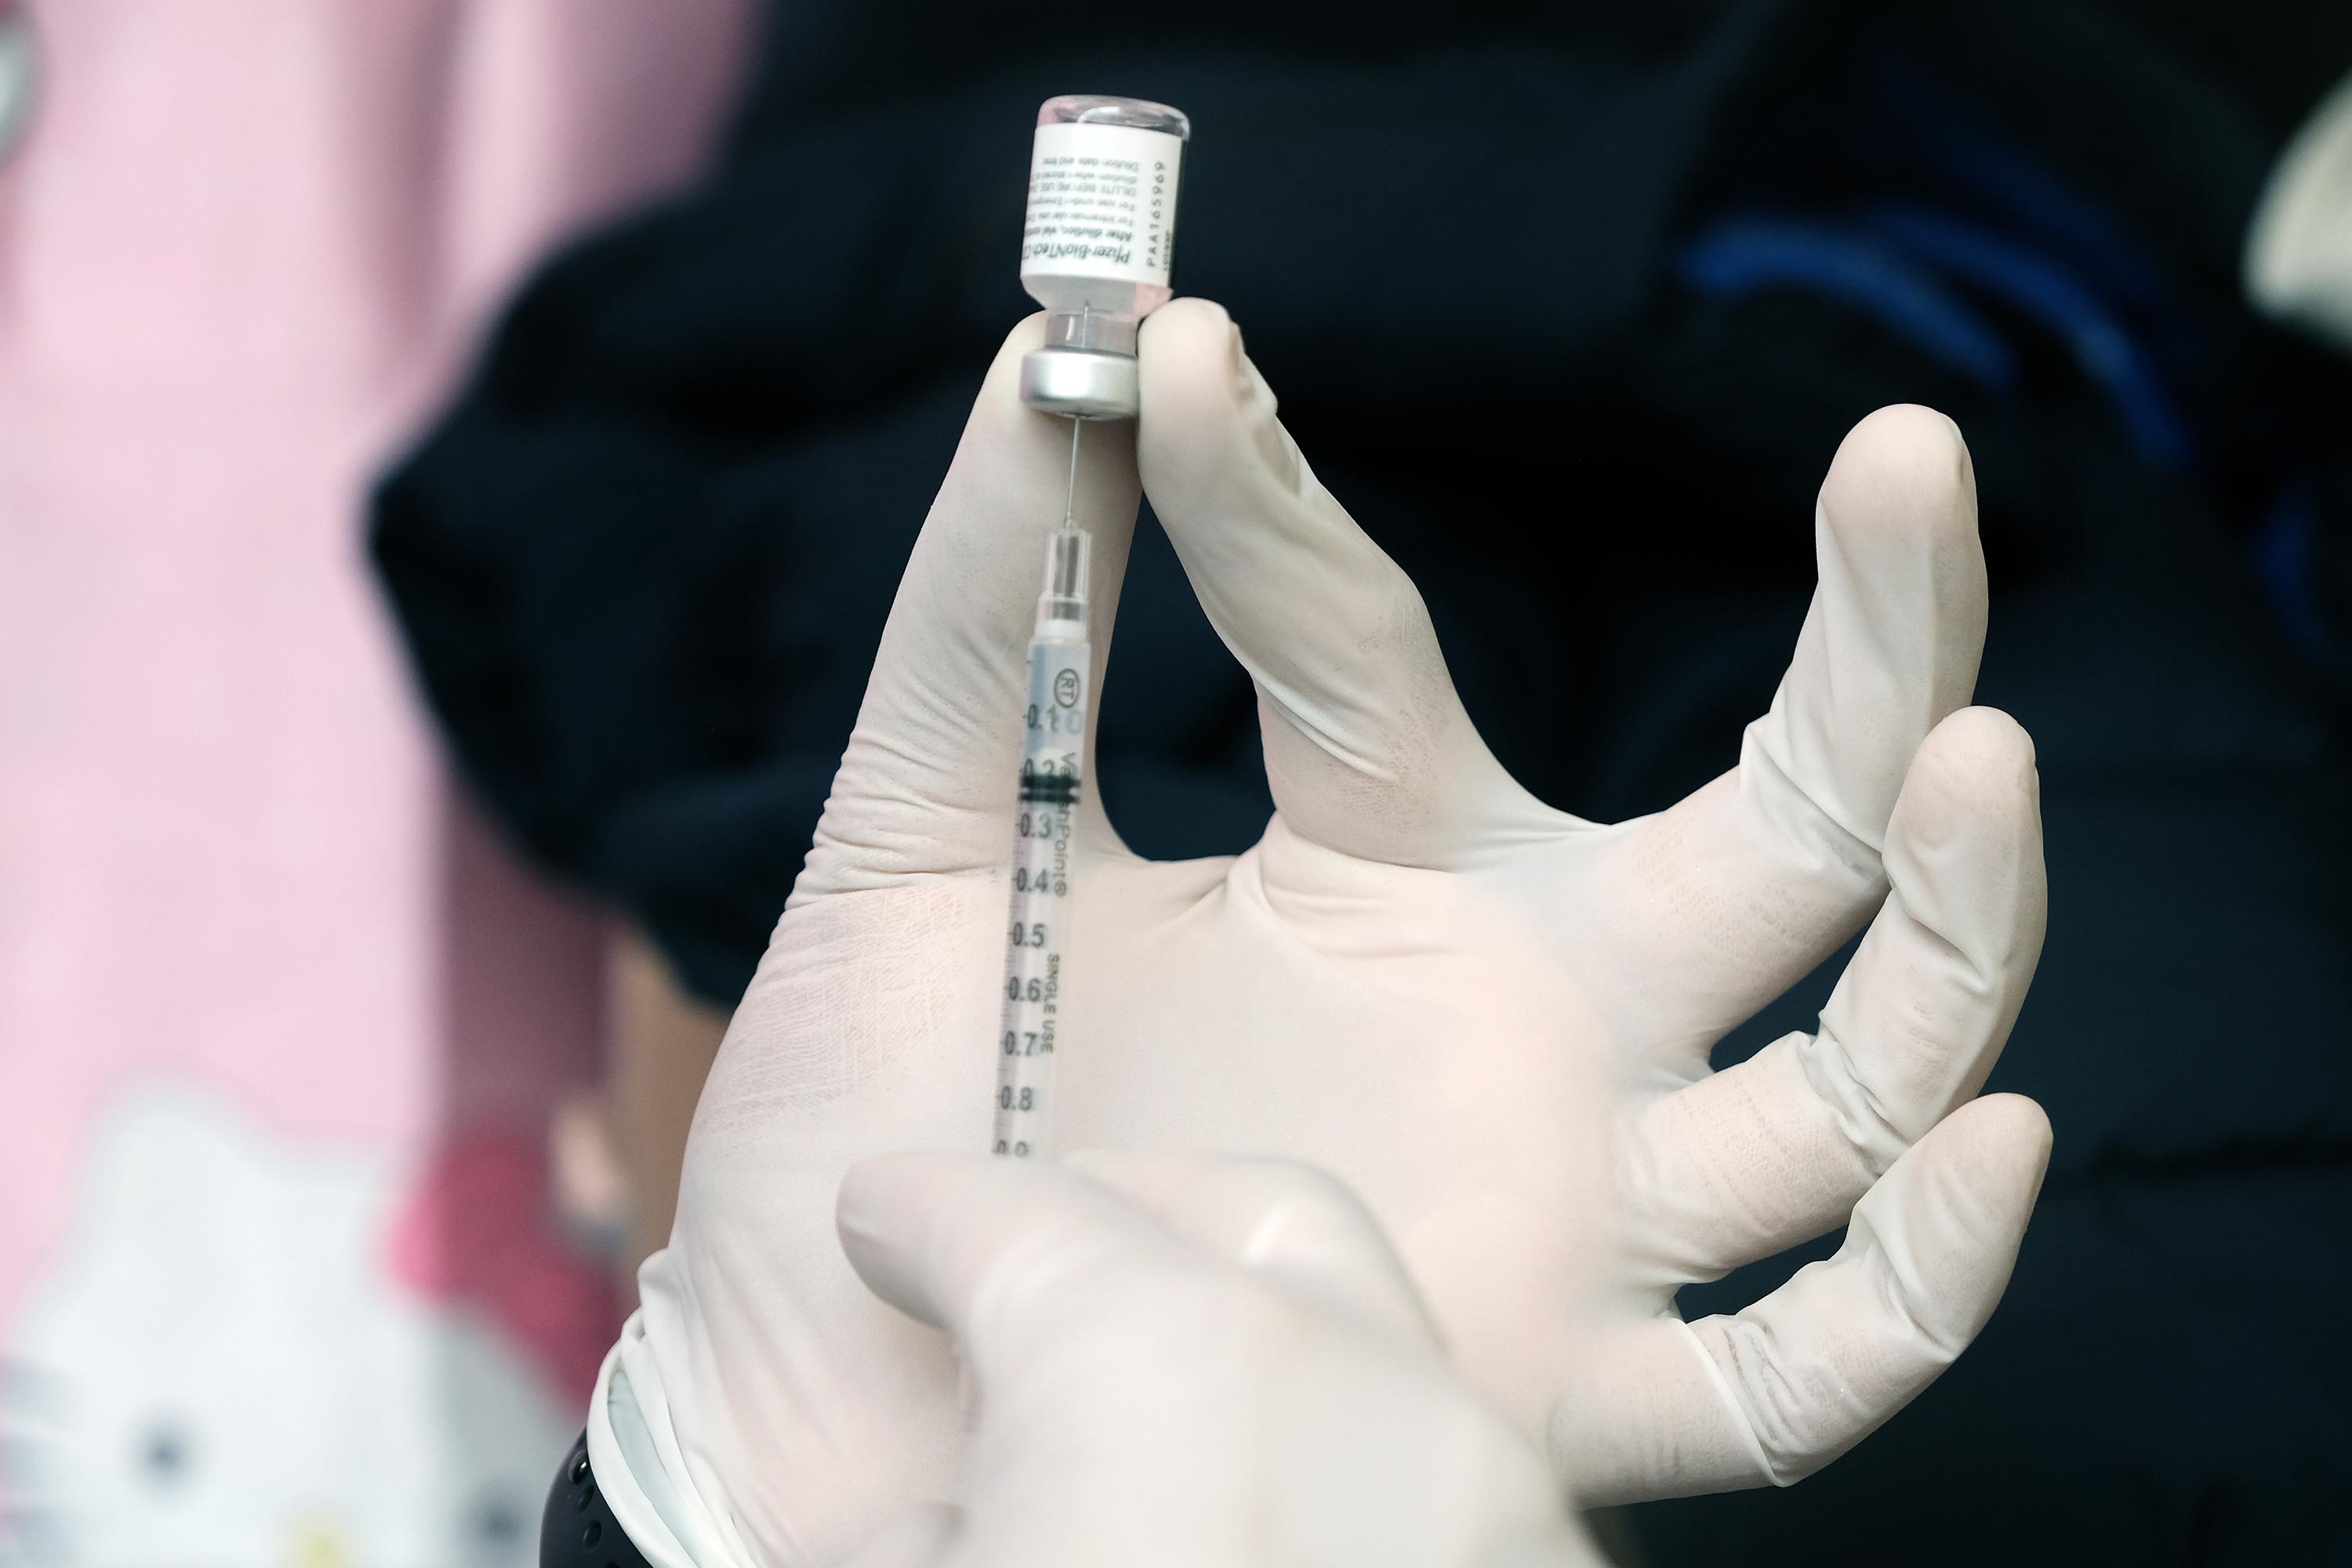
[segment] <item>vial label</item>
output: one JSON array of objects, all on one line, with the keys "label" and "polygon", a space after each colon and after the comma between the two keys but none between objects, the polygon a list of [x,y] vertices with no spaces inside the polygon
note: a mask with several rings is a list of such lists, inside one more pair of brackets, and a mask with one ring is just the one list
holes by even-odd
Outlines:
[{"label": "vial label", "polygon": [[1166,286],[1169,282],[1182,139],[1169,133],[1129,126],[1059,123],[1036,128],[1021,268],[1023,275],[1078,276]]}]

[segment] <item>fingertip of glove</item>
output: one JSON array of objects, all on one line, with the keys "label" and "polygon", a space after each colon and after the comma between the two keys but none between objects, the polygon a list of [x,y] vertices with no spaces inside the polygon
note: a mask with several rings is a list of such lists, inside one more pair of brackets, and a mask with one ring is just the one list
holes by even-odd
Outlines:
[{"label": "fingertip of glove", "polygon": [[1210,300],[1188,298],[1173,300],[1144,320],[1139,352],[1141,408],[1139,439],[1146,449],[1173,458],[1199,447],[1201,436],[1249,408],[1264,386],[1244,353],[1240,331],[1223,307]]},{"label": "fingertip of glove", "polygon": [[1021,402],[1019,395],[1020,367],[1024,355],[1044,345],[1046,313],[1041,310],[1023,318],[1011,328],[989,363],[976,405],[976,414],[991,414],[1001,419],[1019,421],[1047,421],[1051,417],[1030,410]]},{"label": "fingertip of glove", "polygon": [[1958,1107],[1904,1157],[1905,1175],[1895,1173],[1856,1207],[1853,1230],[1887,1250],[1891,1300],[1942,1364],[1957,1357],[1989,1321],[2011,1277],[2023,1235],[2046,1170],[2051,1144],[2050,1124],[2038,1103],[2021,1096],[1996,1093]]},{"label": "fingertip of glove", "polygon": [[1961,824],[1996,816],[2005,820],[2014,816],[2017,805],[2038,798],[2037,752],[2031,736],[2016,720],[1999,709],[1979,706],[1959,709],[1938,722],[1921,743],[1908,768],[1898,811],[1916,821],[1923,808]]},{"label": "fingertip of glove", "polygon": [[912,1318],[936,1322],[937,1310],[925,1285],[921,1239],[909,1232],[919,1228],[920,1207],[913,1202],[927,1178],[908,1155],[884,1155],[862,1161],[845,1174],[836,1197],[835,1222],[837,1237],[852,1268],[877,1297]]},{"label": "fingertip of glove", "polygon": [[1971,458],[1958,425],[1940,412],[1919,405],[1896,405],[1878,409],[1857,423],[1840,445],[1820,494],[1822,514],[1841,532],[1884,533],[1937,541],[1974,539],[1977,524],[1975,485]]},{"label": "fingertip of glove", "polygon": [[2054,1141],[2054,1130],[2043,1107],[2025,1095],[2000,1093],[1982,1097],[1978,1103],[1988,1108],[1983,1113],[1993,1118],[2002,1138],[2012,1149],[2031,1154],[2031,1160],[2019,1163],[2021,1171],[2030,1165],[2028,1202],[2039,1189],[2046,1173]]},{"label": "fingertip of glove", "polygon": [[1240,331],[1225,308],[1214,300],[1189,296],[1173,300],[1147,317],[1140,327],[1141,351],[1148,358],[1173,364],[1193,357],[1232,364],[1239,362],[1242,354]]},{"label": "fingertip of glove", "polygon": [[928,1195],[938,1190],[942,1182],[953,1183],[961,1173],[964,1163],[950,1154],[908,1152],[876,1154],[857,1161],[844,1175],[836,1194],[835,1227],[846,1247],[854,1242],[872,1244],[895,1238],[929,1212]]},{"label": "fingertip of glove", "polygon": [[2054,1137],[2047,1114],[2037,1102],[2022,1095],[2000,1093],[1984,1096],[1958,1110],[1947,1122],[1958,1136],[1953,1162],[1954,1173],[1989,1225],[2013,1231],[2021,1230],[2044,1181]]},{"label": "fingertip of glove", "polygon": [[1048,313],[1041,310],[1024,316],[1011,327],[992,361],[992,376],[1009,364],[1016,367],[1022,355],[1043,345],[1045,326]]}]

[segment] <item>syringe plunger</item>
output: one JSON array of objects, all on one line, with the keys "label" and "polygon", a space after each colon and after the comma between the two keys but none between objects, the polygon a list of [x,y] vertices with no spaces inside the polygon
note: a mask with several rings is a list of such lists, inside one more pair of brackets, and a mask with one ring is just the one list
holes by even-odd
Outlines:
[{"label": "syringe plunger", "polygon": [[1082,628],[1087,621],[1089,578],[1090,535],[1087,531],[1066,527],[1055,530],[1048,536],[1044,586],[1037,605],[1037,620],[1041,626],[1049,622],[1073,623]]}]

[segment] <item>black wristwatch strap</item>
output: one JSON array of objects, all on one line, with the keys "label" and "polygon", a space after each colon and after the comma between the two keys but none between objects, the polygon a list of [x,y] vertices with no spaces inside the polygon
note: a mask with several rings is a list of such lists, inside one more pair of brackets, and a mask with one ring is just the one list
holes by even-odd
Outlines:
[{"label": "black wristwatch strap", "polygon": [[648,1562],[620,1527],[596,1483],[590,1462],[584,1431],[572,1447],[549,1494],[543,1516],[540,1552],[541,1568],[650,1568]]}]

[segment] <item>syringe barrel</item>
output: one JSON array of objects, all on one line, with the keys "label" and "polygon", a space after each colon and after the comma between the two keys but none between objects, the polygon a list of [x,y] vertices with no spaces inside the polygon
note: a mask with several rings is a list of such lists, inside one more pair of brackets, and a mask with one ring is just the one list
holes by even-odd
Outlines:
[{"label": "syringe barrel", "polygon": [[1013,1159],[1049,1157],[1055,1096],[1054,1058],[1066,1039],[1064,1026],[1075,889],[1076,834],[1090,701],[1091,648],[1083,625],[1068,619],[1043,620],[1030,647],[1024,742],[1016,802],[991,1148]]}]

